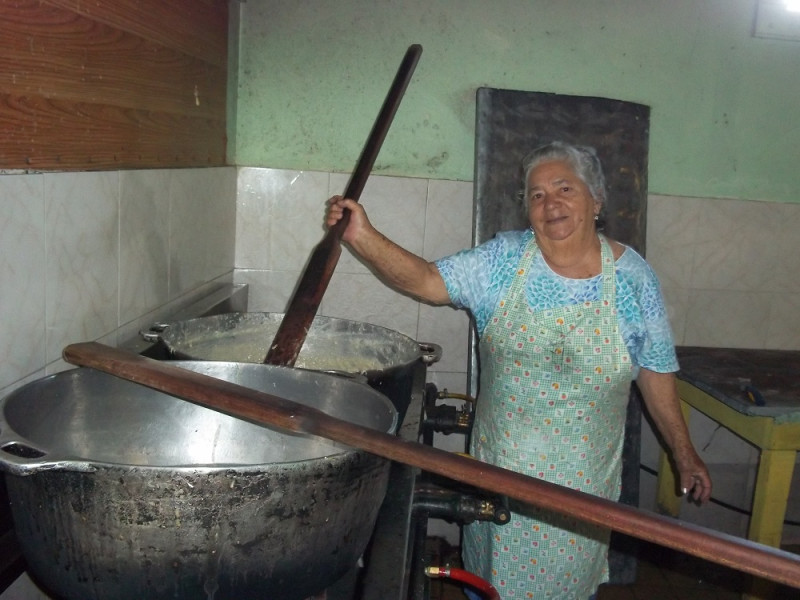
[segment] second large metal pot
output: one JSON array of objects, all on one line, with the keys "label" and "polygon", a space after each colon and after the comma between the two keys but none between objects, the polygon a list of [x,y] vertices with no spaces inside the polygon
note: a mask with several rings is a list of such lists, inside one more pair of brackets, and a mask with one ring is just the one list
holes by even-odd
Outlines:
[{"label": "second large metal pot", "polygon": [[[415,367],[421,365],[424,386],[424,367],[438,361],[441,356],[441,348],[435,344],[418,342],[396,331],[368,323],[317,315],[314,320],[295,364],[296,367],[316,370],[364,374],[369,385],[385,394],[394,404],[403,420],[413,385],[412,378],[420,373]],[[249,363],[262,363],[284,315],[280,313],[236,312],[161,324],[142,334],[149,341],[164,345],[172,357],[177,359],[230,361]]]},{"label": "second large metal pot", "polygon": [[[354,566],[368,542],[388,481],[388,461],[320,438],[282,433],[239,420],[94,370],[78,369],[32,382],[0,402],[0,466],[5,472],[16,532],[31,574],[47,589],[68,600],[152,600],[172,598],[300,600],[321,591]],[[178,365],[312,406],[338,417],[386,432],[394,430],[398,415],[386,398],[362,383],[323,373],[264,365],[182,361]]]}]

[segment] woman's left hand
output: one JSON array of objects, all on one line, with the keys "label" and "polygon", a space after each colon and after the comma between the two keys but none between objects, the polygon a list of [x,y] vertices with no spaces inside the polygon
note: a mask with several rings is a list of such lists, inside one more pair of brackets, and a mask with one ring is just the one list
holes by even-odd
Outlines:
[{"label": "woman's left hand", "polygon": [[693,499],[702,504],[711,499],[712,483],[708,470],[692,444],[686,424],[681,411],[674,373],[658,373],[641,367],[637,380],[637,383],[648,411],[659,432],[669,448],[677,471],[681,492],[690,494]]},{"label": "woman's left hand", "polygon": [[688,448],[673,449],[672,454],[679,477],[680,488],[684,495],[690,494],[693,499],[702,505],[711,498],[712,485],[711,478],[706,466],[695,450],[690,444]]}]

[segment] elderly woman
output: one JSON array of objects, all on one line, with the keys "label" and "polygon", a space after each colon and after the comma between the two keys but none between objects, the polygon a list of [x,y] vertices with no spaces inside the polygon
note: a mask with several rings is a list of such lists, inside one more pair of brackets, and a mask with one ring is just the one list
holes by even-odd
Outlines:
[{"label": "elderly woman", "polygon": [[[333,226],[347,209],[352,213],[342,239],[390,286],[431,304],[449,304],[472,311],[480,337],[480,389],[470,450],[479,460],[606,498],[618,500],[625,416],[631,380],[636,380],[649,413],[672,456],[684,492],[703,503],[711,496],[711,479],[695,450],[680,412],[674,373],[679,368],[658,282],[650,267],[634,250],[598,233],[595,226],[605,197],[605,181],[595,150],[556,142],[535,149],[525,160],[525,199],[530,229],[501,233],[487,243],[431,263],[395,245],[372,226],[360,204],[336,196],[329,201],[327,224]],[[503,598],[556,598],[586,600],[595,595],[598,585],[607,580],[607,530],[528,506],[515,506],[511,522],[501,527],[484,521],[465,528],[463,548],[465,567],[492,582]]]}]

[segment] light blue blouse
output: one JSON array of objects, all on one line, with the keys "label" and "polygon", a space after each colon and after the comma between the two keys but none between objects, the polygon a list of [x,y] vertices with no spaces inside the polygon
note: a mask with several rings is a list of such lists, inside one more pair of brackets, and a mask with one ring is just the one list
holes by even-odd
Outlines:
[{"label": "light blue blouse", "polygon": [[[629,247],[616,262],[616,300],[620,330],[634,365],[661,373],[678,371],[678,366],[672,334],[658,280],[652,269],[641,256]],[[467,249],[435,262],[444,281],[452,303],[457,307],[469,310],[475,318],[478,334],[482,335],[488,321],[501,300],[505,297],[525,248],[533,235],[530,230],[499,233],[491,240],[475,248]],[[530,270],[525,287],[528,302],[535,311],[599,299],[602,291],[602,275],[587,279],[571,279],[560,276],[551,270],[539,252]]]}]

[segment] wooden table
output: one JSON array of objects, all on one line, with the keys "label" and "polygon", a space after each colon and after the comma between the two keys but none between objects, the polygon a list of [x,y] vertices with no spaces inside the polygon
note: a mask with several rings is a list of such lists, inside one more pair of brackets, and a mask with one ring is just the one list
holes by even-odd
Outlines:
[{"label": "wooden table", "polygon": [[[690,408],[694,408],[760,449],[760,454],[747,539],[775,547],[780,547],[788,497],[797,453],[800,449],[800,351],[790,351],[680,347],[677,351],[681,369],[678,375],[678,389],[684,419],[689,420]],[[676,481],[666,453],[662,450],[659,461],[657,504],[659,512],[678,517],[682,498],[678,495]],[[768,598],[768,588],[760,583],[745,598]],[[764,401],[763,407],[759,405],[746,393],[747,385],[756,390]]]}]

